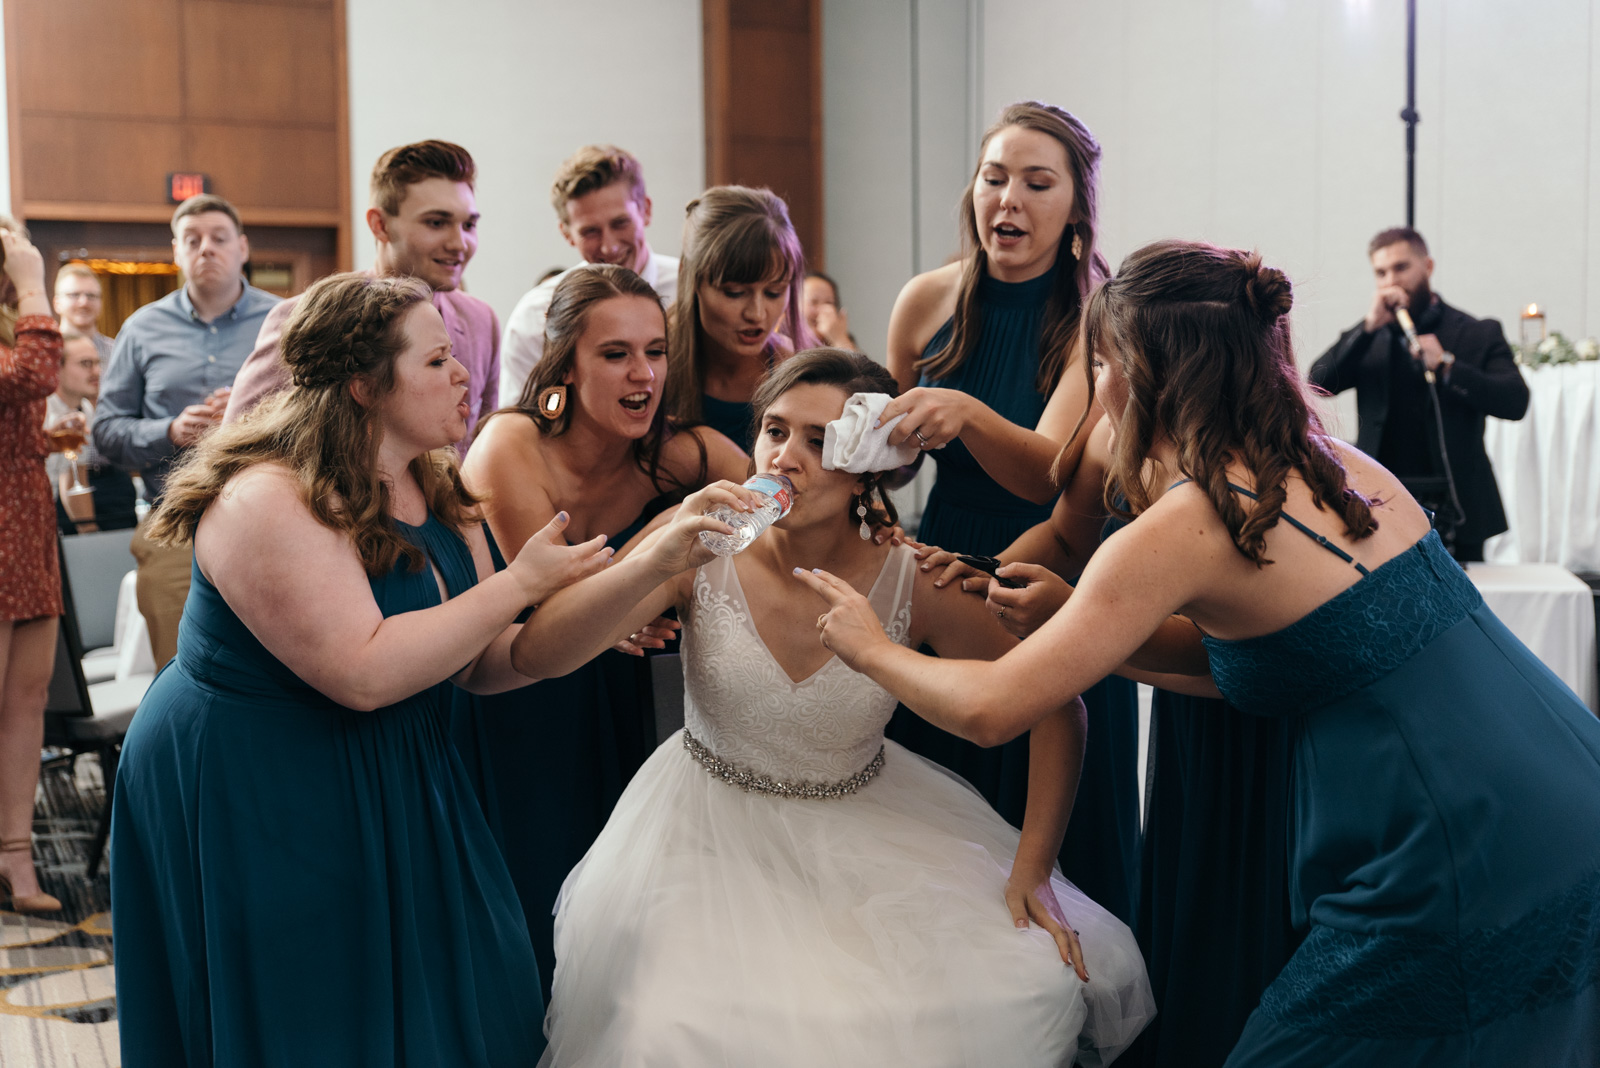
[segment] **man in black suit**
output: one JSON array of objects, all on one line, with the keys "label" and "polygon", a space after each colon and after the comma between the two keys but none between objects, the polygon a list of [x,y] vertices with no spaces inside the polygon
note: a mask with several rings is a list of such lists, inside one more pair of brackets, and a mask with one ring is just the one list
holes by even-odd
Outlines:
[{"label": "man in black suit", "polygon": [[[1457,561],[1482,561],[1484,541],[1509,528],[1483,440],[1486,415],[1513,421],[1524,417],[1530,394],[1497,319],[1475,319],[1443,302],[1429,287],[1434,265],[1422,236],[1411,228],[1392,228],[1377,234],[1368,245],[1377,288],[1365,319],[1351,328],[1310,368],[1310,381],[1332,394],[1356,387],[1359,418],[1358,447],[1394,472],[1422,502],[1439,513],[1438,522]],[[1410,310],[1419,343],[1413,352],[1395,316],[1400,308]],[[1453,509],[1446,477],[1451,474],[1462,514],[1452,533],[1446,529]],[[1424,371],[1434,371],[1441,419],[1436,418]]]}]

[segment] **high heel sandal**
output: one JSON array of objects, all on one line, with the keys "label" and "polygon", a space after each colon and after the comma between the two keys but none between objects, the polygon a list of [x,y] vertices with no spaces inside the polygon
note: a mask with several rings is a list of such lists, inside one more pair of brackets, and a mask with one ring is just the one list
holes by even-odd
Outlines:
[{"label": "high heel sandal", "polygon": [[[60,901],[52,895],[41,892],[19,897],[13,893],[10,879],[0,873],[0,891],[9,902],[11,911],[18,913],[39,913],[59,911],[62,907]],[[0,840],[0,853],[19,852],[28,852],[31,860],[32,843],[30,839],[18,839],[14,840]]]}]

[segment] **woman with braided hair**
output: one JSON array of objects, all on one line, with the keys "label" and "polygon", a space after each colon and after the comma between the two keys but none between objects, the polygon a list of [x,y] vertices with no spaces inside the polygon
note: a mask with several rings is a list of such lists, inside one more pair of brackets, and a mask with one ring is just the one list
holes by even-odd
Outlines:
[{"label": "woman with braided hair", "polygon": [[1108,501],[1122,494],[1133,522],[1097,549],[1066,606],[995,663],[927,659],[888,640],[862,598],[829,574],[801,576],[833,606],[821,622],[823,644],[922,714],[981,729],[1024,729],[1066,695],[1126,664],[1208,680],[1240,710],[1293,721],[1291,911],[1308,936],[1264,994],[1226,1065],[1439,1066],[1600,1064],[1600,721],[1497,620],[1431,530],[1428,517],[1388,470],[1325,434],[1309,407],[1290,341],[1291,284],[1255,255],[1196,243],[1162,242],[1136,251],[1088,303],[1085,336],[1096,367],[1095,391],[1114,427]]},{"label": "woman with braided hair", "polygon": [[112,861],[122,1062],[125,1066],[298,1064],[503,1066],[532,1063],[542,1042],[538,970],[511,880],[446,731],[449,684],[485,694],[525,683],[508,661],[517,615],[564,584],[604,567],[603,537],[567,547],[562,514],[521,545],[505,571],[493,573],[474,498],[461,484],[451,446],[466,433],[468,371],[451,356],[449,334],[421,282],[346,274],[319,281],[303,297],[283,331],[282,352],[294,385],[203,440],[170,477],[150,538],[194,544],[193,580],[174,659],[149,690],[129,731],[117,775]]}]

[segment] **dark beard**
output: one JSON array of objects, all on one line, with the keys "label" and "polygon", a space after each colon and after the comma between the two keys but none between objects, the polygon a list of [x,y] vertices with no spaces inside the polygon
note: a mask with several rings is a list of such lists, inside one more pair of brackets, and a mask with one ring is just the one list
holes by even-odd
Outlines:
[{"label": "dark beard", "polygon": [[1435,299],[1431,289],[1429,279],[1424,278],[1416,290],[1409,294],[1408,311],[1414,320],[1419,319],[1429,310]]}]

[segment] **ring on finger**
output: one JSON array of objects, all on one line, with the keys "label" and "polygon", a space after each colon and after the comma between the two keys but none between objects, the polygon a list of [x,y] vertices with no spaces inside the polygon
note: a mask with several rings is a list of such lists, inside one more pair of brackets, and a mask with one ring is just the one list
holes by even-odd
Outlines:
[{"label": "ring on finger", "polygon": [[819,616],[816,625],[817,629],[822,630],[825,626],[825,622],[828,614],[825,612]]},{"label": "ring on finger", "polygon": [[997,619],[1003,620],[1005,617],[1005,606],[1001,606],[997,613]]},{"label": "ring on finger", "polygon": [[925,449],[929,448],[929,439],[922,433],[920,429],[913,430],[915,436],[918,440],[921,448],[925,450]]}]

